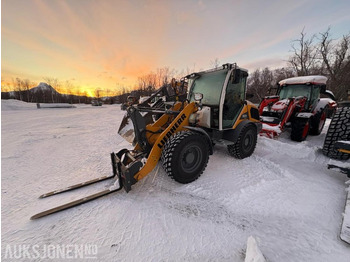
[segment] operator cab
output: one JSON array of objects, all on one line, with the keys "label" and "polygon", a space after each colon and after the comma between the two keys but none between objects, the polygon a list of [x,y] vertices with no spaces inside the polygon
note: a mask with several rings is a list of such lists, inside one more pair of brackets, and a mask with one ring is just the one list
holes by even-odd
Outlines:
[{"label": "operator cab", "polygon": [[246,80],[248,75],[247,70],[237,67],[236,64],[226,64],[221,67],[214,69],[192,74],[187,76],[189,89],[188,98],[190,102],[196,101],[195,95],[199,93],[203,95],[201,100],[202,110],[198,112],[203,118],[207,119],[207,124],[200,122],[200,125],[209,128],[217,129],[221,130],[226,129],[231,129],[236,121],[244,105],[246,89]]},{"label": "operator cab", "polygon": [[326,84],[327,78],[323,76],[304,76],[300,77],[295,77],[282,80],[278,83],[278,87],[277,94],[280,98],[280,100],[287,99],[293,97],[306,97],[307,99],[305,108],[309,108],[315,104],[320,96],[320,93],[325,93],[326,89]]}]

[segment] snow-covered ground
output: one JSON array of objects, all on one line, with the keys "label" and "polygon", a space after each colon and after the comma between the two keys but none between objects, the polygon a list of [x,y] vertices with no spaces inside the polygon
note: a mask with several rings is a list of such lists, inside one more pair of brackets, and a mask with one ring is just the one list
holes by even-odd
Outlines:
[{"label": "snow-covered ground", "polygon": [[[134,185],[128,194],[121,191],[79,206],[38,220],[28,219],[34,214],[52,207],[107,188],[113,181],[108,181],[45,199],[37,199],[40,194],[103,175],[111,174],[110,153],[131,146],[116,133],[124,113],[118,105],[104,105],[100,107],[81,105],[71,109],[36,109],[36,105],[12,100],[2,101],[1,123],[2,227],[2,258],[4,262],[20,245],[28,245],[32,253],[35,245],[41,252],[46,245],[61,246],[92,244],[98,248],[94,255],[96,261],[244,261],[247,240],[251,235],[256,239],[260,250],[268,261],[350,261],[350,246],[340,240],[339,236],[346,197],[345,187],[346,175],[327,169],[327,163],[340,163],[323,156],[319,149],[323,145],[326,129],[318,137],[308,137],[306,142],[298,143],[290,141],[286,132],[277,140],[259,137],[255,153],[247,159],[239,160],[230,157],[224,146],[216,146],[205,171],[199,179],[191,184],[183,185],[171,180],[159,165],[146,178]],[[347,161],[341,165],[350,165]],[[30,261],[28,257],[22,261]]]}]

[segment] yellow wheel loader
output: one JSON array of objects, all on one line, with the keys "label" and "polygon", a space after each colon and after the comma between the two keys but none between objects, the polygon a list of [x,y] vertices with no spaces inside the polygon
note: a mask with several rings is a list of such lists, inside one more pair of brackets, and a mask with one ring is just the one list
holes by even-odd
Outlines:
[{"label": "yellow wheel loader", "polygon": [[[126,192],[130,191],[133,185],[146,176],[152,171],[160,160],[167,174],[175,180],[181,183],[189,183],[197,179],[203,172],[213,151],[214,144],[219,143],[227,145],[229,154],[240,159],[248,157],[253,153],[257,140],[257,135],[261,129],[258,108],[250,102],[245,100],[246,90],[247,70],[240,68],[235,64],[225,64],[218,68],[191,74],[186,77],[188,84],[188,93],[186,101],[173,103],[170,107],[142,107],[142,105],[135,105],[129,106],[118,132],[121,136],[134,145],[134,150],[123,149],[116,153],[111,153],[113,175],[95,179],[60,190],[55,191],[42,195],[41,198],[64,192],[116,176],[115,186],[101,192],[37,214],[32,219],[38,218],[91,200],[124,188]],[[151,115],[161,115],[155,122]]]}]

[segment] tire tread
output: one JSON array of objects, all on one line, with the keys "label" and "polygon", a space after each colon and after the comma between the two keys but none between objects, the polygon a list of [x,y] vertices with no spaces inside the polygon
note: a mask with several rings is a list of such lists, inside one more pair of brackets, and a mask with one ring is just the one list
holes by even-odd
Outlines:
[{"label": "tire tread", "polygon": [[340,152],[334,148],[334,143],[340,140],[350,141],[350,107],[343,107],[338,109],[334,115],[328,129],[322,150],[324,155],[334,159],[345,160],[349,159],[350,155]]}]

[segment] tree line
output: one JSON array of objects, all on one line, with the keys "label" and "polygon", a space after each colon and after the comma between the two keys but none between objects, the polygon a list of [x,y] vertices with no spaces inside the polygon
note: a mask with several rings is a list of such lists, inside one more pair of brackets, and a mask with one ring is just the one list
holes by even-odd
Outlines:
[{"label": "tree line", "polygon": [[253,102],[260,102],[263,97],[269,94],[270,88],[276,85],[280,80],[287,78],[296,76],[317,75],[323,75],[328,77],[327,89],[331,90],[339,101],[347,100],[350,87],[350,32],[339,39],[333,39],[331,36],[331,31],[329,27],[325,32],[308,37],[304,30],[300,33],[300,37],[291,43],[292,53],[287,62],[286,67],[271,70],[267,67],[263,69],[258,69],[251,73],[248,79],[248,92],[253,93],[255,97]]},{"label": "tree line", "polygon": [[70,91],[63,93],[58,92],[60,84],[59,80],[55,78],[44,78],[45,82],[41,82],[38,86],[35,82],[33,82],[27,79],[22,79],[17,77],[17,78],[12,80],[13,84],[13,91],[1,91],[1,99],[15,99],[27,102],[36,103],[91,103],[91,98],[85,94],[81,95],[75,95]]},{"label": "tree line", "polygon": [[18,78],[12,80],[13,91],[9,92],[1,92],[1,99],[10,99],[12,98],[27,102],[44,103],[91,103],[92,100],[102,100],[106,103],[122,103],[126,102],[128,96],[132,95],[138,98],[142,96],[149,96],[157,90],[158,88],[169,84],[172,78],[178,78],[185,73],[188,74],[192,72],[189,68],[180,72],[174,69],[167,67],[163,67],[138,77],[137,82],[133,88],[120,85],[116,83],[118,90],[117,92],[113,92],[109,89],[96,88],[92,93],[92,97],[88,95],[86,91],[82,92],[80,88],[75,86],[69,81],[60,81],[59,79],[46,77],[43,82],[38,85],[30,80]]}]

